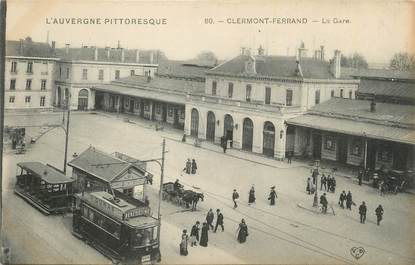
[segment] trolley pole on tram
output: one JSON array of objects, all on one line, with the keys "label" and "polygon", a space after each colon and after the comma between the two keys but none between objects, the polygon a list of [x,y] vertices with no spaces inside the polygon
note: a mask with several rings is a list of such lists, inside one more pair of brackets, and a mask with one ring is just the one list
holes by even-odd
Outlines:
[{"label": "trolley pole on tram", "polygon": [[[162,191],[163,185],[164,171],[165,153],[165,139],[163,139],[162,148],[161,168],[160,179],[159,199],[158,206],[158,217],[159,225],[157,233],[158,243],[159,249],[160,251],[160,239],[161,221],[161,215],[160,211],[162,198]],[[160,253],[160,260],[161,258],[161,251]]]}]

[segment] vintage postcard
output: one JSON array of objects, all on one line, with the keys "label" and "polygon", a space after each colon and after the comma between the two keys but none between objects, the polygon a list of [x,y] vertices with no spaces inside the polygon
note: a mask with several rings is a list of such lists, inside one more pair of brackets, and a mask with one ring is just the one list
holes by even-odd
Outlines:
[{"label": "vintage postcard", "polygon": [[214,0],[210,1],[72,0],[10,0],[0,2],[4,41],[0,50],[3,54],[1,71],[3,128],[2,175],[1,264],[371,264],[415,264],[415,107],[415,5],[413,1],[266,1]]}]

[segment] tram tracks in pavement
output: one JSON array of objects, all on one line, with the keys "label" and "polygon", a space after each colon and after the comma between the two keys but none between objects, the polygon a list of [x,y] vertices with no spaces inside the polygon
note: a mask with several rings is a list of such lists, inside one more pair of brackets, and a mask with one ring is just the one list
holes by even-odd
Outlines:
[{"label": "tram tracks in pavement", "polygon": [[[329,231],[327,231],[309,224],[304,223],[293,219],[264,210],[260,208],[255,207],[255,208],[240,204],[244,207],[258,211],[273,217],[276,217],[286,221],[291,225],[293,223],[306,227],[312,230],[327,234],[333,237],[342,239],[368,247],[387,253],[391,254],[398,257],[411,261],[415,261],[415,258],[398,253],[394,251],[379,247],[375,245],[358,240],[347,237],[340,234]],[[221,202],[231,209],[233,206],[227,204],[222,201],[228,202],[230,199],[222,195],[214,193],[202,188],[203,192],[215,199]],[[246,216],[254,220],[256,220],[260,223],[263,222],[256,218],[237,210],[241,215]],[[192,187],[194,185],[181,181],[185,185]],[[279,230],[277,227],[269,226],[277,230]],[[281,231],[285,234],[287,232]],[[268,226],[270,225],[264,224],[262,224]],[[288,234],[292,237],[293,235]]]}]

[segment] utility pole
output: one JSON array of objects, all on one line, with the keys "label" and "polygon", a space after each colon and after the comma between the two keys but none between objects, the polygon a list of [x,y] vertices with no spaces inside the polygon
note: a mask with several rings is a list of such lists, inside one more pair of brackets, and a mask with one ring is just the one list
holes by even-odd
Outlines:
[{"label": "utility pole", "polygon": [[[67,104],[67,121],[65,133],[66,133],[65,146],[64,162],[63,171],[65,175],[66,173],[67,157],[68,145],[69,133],[70,115],[70,105],[68,101]],[[68,100],[69,102],[69,99]]]},{"label": "utility pole", "polygon": [[[159,225],[157,233],[158,233],[158,240],[159,252],[160,250],[160,238],[161,220],[161,215],[160,211],[162,198],[162,191],[163,185],[164,171],[165,153],[165,139],[163,139],[162,148],[161,168],[160,181],[159,197],[158,208],[158,217]],[[161,258],[161,251],[160,253],[160,260]]]},{"label": "utility pole", "polygon": [[[314,163],[315,169],[313,169],[313,171],[312,175],[316,174],[316,187],[314,197],[313,203],[313,207],[318,207],[318,181],[319,171],[319,167],[320,161],[316,159]],[[316,173],[314,173],[314,170],[315,170]]]}]

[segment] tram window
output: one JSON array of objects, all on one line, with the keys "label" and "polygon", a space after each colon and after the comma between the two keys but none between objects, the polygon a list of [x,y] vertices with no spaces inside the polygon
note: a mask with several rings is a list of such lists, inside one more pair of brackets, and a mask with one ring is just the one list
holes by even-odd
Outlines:
[{"label": "tram window", "polygon": [[153,239],[151,240],[156,241],[157,239],[157,233],[158,235],[157,231],[158,227],[154,227],[153,230]]},{"label": "tram window", "polygon": [[152,229],[154,228],[148,228],[146,229],[141,229],[136,231],[136,235],[134,239],[133,237],[133,244],[136,246],[144,246],[154,242],[155,240],[156,242],[157,233],[154,232],[157,232]]}]

